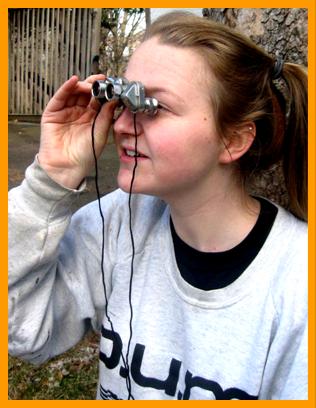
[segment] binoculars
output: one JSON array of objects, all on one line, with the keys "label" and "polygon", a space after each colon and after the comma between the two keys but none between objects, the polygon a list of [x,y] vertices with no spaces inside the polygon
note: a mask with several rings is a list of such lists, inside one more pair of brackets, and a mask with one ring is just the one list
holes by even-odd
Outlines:
[{"label": "binoculars", "polygon": [[129,81],[122,77],[113,78],[109,77],[103,81],[95,81],[92,85],[92,95],[102,103],[113,100],[117,100],[126,107],[133,113],[140,112],[153,116],[157,113],[158,105],[158,100],[151,97],[146,97],[145,93],[145,89],[142,83],[137,81]]}]

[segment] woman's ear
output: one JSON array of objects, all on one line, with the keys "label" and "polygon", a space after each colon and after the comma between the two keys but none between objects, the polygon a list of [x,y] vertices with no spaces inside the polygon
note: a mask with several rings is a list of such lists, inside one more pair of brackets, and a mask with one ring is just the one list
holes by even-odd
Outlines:
[{"label": "woman's ear", "polygon": [[252,144],[256,135],[256,128],[254,122],[247,122],[239,126],[232,128],[227,136],[222,139],[223,147],[222,151],[219,157],[219,162],[222,164],[228,164],[233,162],[237,160],[246,153]]}]

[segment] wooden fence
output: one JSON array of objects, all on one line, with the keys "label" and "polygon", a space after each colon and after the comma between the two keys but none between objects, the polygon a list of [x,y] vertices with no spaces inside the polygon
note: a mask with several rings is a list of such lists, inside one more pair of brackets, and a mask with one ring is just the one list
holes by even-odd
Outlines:
[{"label": "wooden fence", "polygon": [[9,115],[40,115],[48,101],[61,84],[73,74],[79,75],[82,79],[92,73],[92,58],[98,54],[100,29],[100,17],[101,9],[84,9],[34,8],[32,9],[9,9]]}]

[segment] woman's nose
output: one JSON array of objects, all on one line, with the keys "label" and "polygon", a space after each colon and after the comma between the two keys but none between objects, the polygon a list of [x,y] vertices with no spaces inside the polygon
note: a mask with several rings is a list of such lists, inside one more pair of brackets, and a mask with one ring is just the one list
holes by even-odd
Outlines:
[{"label": "woman's nose", "polygon": [[118,134],[126,134],[135,135],[135,129],[136,131],[136,135],[139,135],[140,131],[140,126],[138,122],[137,124],[136,118],[136,114],[133,113],[126,108],[125,107],[119,116],[116,120],[113,127],[115,133]]}]

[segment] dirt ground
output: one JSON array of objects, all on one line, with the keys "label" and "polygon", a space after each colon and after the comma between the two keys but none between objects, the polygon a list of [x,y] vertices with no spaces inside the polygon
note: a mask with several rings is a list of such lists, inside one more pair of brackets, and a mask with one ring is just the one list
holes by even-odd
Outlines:
[{"label": "dirt ground", "polygon": [[[8,154],[9,161],[8,178],[9,189],[20,184],[24,177],[24,173],[28,165],[32,163],[39,147],[40,135],[40,124],[36,123],[30,123],[13,121],[8,123],[8,138],[9,136],[8,147],[9,151]],[[109,143],[103,154],[99,160],[99,183],[100,193],[103,195],[117,188],[116,176],[119,164],[115,146],[111,138]],[[75,209],[87,203],[96,199],[96,195],[94,177],[93,173],[87,180],[87,191],[79,196],[79,200],[76,200],[76,205]]]}]

